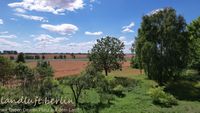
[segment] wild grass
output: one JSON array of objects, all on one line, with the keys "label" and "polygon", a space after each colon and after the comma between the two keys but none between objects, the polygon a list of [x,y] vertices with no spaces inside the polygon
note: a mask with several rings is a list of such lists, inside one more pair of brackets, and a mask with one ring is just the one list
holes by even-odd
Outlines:
[{"label": "wild grass", "polygon": [[[147,92],[148,92],[150,88],[157,86],[157,85],[158,84],[151,80],[147,79],[147,77],[143,74],[137,75],[133,75],[131,72],[134,70],[130,68],[125,69],[127,70],[118,71],[114,71],[109,74],[107,78],[111,80],[112,79],[116,76],[119,77],[123,77],[131,79],[138,82],[137,83],[133,89],[124,91],[125,96],[123,97],[118,97],[116,96],[109,106],[98,107],[99,97],[95,89],[88,90],[84,91],[80,101],[83,102],[90,104],[87,111],[80,109],[80,108],[75,111],[78,113],[98,113],[96,110],[98,108],[99,113],[196,113],[200,113],[200,81],[193,81],[185,79],[172,83],[166,86],[166,87],[165,91],[175,96],[178,100],[178,105],[177,105],[170,107],[164,107],[157,105],[153,104],[153,102],[150,96]],[[72,93],[69,87],[64,84],[64,82],[68,80],[67,79],[60,81],[60,86],[63,90],[64,91],[63,95],[72,99]],[[40,106],[43,108],[49,107],[47,106]],[[192,74],[188,75],[186,76],[192,76],[190,75]],[[187,77],[185,78],[189,78],[191,77]]]}]

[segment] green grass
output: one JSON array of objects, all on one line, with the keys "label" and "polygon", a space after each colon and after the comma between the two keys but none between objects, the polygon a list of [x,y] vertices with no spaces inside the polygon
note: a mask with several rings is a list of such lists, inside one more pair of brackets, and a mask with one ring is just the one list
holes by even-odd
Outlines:
[{"label": "green grass", "polygon": [[[178,105],[170,107],[162,107],[158,105],[154,105],[150,96],[147,92],[148,92],[150,88],[157,86],[157,85],[158,84],[151,80],[148,80],[146,76],[144,75],[133,75],[130,70],[132,69],[130,67],[128,70],[111,72],[107,78],[107,79],[111,80],[115,76],[121,76],[133,79],[137,81],[137,85],[130,91],[126,91],[124,92],[125,96],[123,97],[114,97],[116,98],[110,102],[113,103],[109,106],[106,106],[102,108],[99,109],[100,113],[200,113],[200,96],[199,98],[200,92],[200,81],[180,80],[182,81],[172,83],[172,84],[167,86],[168,90],[168,92],[174,95],[178,100]],[[83,91],[85,92],[81,97],[81,102],[90,103],[93,105],[97,105],[98,101],[99,103],[99,98],[97,92],[93,89],[91,90]],[[60,85],[64,92],[63,96],[67,97],[72,98],[72,94],[71,89],[67,86],[63,84]],[[76,111],[78,112],[76,113],[96,113],[95,110],[86,111],[82,112],[84,111],[80,109]],[[49,108],[49,106],[42,106],[39,108]],[[179,98],[182,97],[184,98]]]},{"label": "green grass", "polygon": [[[130,92],[126,92],[126,96],[123,98],[115,98],[117,99],[113,101],[113,105],[112,105],[108,108],[101,110],[101,113],[200,113],[200,102],[199,102],[197,97],[199,97],[200,93],[199,93],[196,88],[199,86],[199,81],[198,84],[193,84],[192,82],[186,81],[189,82],[191,84],[192,84],[196,87],[191,86],[185,87],[181,86],[175,87],[177,88],[172,91],[177,91],[176,94],[179,93],[185,95],[187,95],[187,92],[183,92],[181,91],[186,91],[190,89],[194,94],[191,98],[195,98],[197,100],[178,100],[178,105],[168,108],[161,107],[153,104],[151,98],[147,93],[150,88],[157,85],[156,83],[151,80],[148,80],[145,75],[140,75],[134,76],[129,74],[131,73],[123,73],[124,74],[123,76],[129,77],[134,79],[139,80],[139,85],[135,87],[135,89]],[[116,73],[114,72],[110,74],[113,75],[111,74]],[[192,88],[192,89],[189,88],[193,87]]]}]

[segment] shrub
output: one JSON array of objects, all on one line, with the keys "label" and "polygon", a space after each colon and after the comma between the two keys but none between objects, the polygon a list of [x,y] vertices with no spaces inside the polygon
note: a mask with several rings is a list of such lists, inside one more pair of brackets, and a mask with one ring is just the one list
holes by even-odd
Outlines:
[{"label": "shrub", "polygon": [[45,61],[41,60],[43,61],[38,61],[36,69],[40,77],[53,77],[54,72],[52,67],[51,66],[49,61]]},{"label": "shrub", "polygon": [[124,87],[121,85],[117,85],[113,90],[113,92],[116,96],[121,97],[123,97],[124,96],[123,91],[124,91]]},{"label": "shrub", "polygon": [[39,55],[35,55],[35,59],[40,59],[40,56]]},{"label": "shrub", "polygon": [[131,67],[134,68],[139,69],[140,68],[139,65],[139,61],[137,57],[132,57],[131,60]]},{"label": "shrub", "polygon": [[13,73],[14,66],[15,66],[13,62],[7,58],[0,56],[0,83],[2,83],[3,85],[8,81],[9,81],[11,77],[12,79]]},{"label": "shrub", "polygon": [[54,59],[57,59],[57,56],[54,56]]},{"label": "shrub", "polygon": [[129,91],[130,91],[137,85],[137,81],[129,78],[121,77],[116,77],[112,78],[110,81],[109,79],[109,84],[111,88],[114,88],[118,86],[118,85],[122,85],[120,86],[124,87],[124,90]]},{"label": "shrub", "polygon": [[20,62],[25,63],[24,53],[23,55],[23,53],[19,53],[19,54],[16,61],[18,64]]},{"label": "shrub", "polygon": [[58,58],[63,59],[63,56],[61,55],[58,56],[60,57]]},{"label": "shrub", "polygon": [[27,56],[29,55],[25,56],[25,59],[34,59],[34,56]]},{"label": "shrub", "polygon": [[166,93],[163,91],[163,87],[158,87],[156,88],[151,88],[148,93],[152,98],[153,99],[153,103],[164,107],[171,107],[173,105],[177,105],[178,104],[176,98],[172,95],[168,93]]}]

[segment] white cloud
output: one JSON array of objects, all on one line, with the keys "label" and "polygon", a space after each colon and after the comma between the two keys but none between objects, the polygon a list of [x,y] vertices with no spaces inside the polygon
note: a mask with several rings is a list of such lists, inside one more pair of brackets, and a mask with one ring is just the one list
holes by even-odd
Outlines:
[{"label": "white cloud", "polygon": [[127,38],[125,36],[121,36],[120,38],[119,36],[119,40],[123,41]]},{"label": "white cloud", "polygon": [[132,22],[127,26],[123,26],[122,28],[122,32],[126,33],[127,32],[135,32],[131,29],[136,25],[134,24],[136,23]]},{"label": "white cloud", "polygon": [[43,17],[39,16],[35,16],[22,14],[17,13],[17,14],[14,15],[21,17],[25,19],[39,21],[44,22],[48,22],[48,20],[47,20]]},{"label": "white cloud", "polygon": [[70,24],[66,24],[54,25],[46,24],[42,24],[41,27],[52,32],[58,33],[62,35],[69,35],[76,32],[77,30],[78,32],[78,27],[74,25]]},{"label": "white cloud", "polygon": [[10,32],[6,31],[2,31],[4,32],[0,32],[0,38],[8,39],[12,39],[17,37],[18,36],[11,34],[7,34]]},{"label": "white cloud", "polygon": [[131,49],[132,45],[134,42],[134,40],[126,40],[128,39],[124,36],[120,36],[119,39],[120,40],[124,43],[125,47],[124,52],[127,53],[131,53]]},{"label": "white cloud", "polygon": [[88,5],[91,11],[93,10],[94,6],[94,4],[100,4],[101,2],[97,0],[89,0],[89,1]]},{"label": "white cloud", "polygon": [[87,42],[83,42],[69,43],[65,46],[63,47],[68,48],[68,51],[66,52],[72,52],[77,53],[82,52],[87,53],[89,49],[90,51],[95,43],[96,45],[96,41],[89,41]]},{"label": "white cloud", "polygon": [[16,38],[18,36],[14,35],[0,35],[0,38],[5,38],[9,39]]},{"label": "white cloud", "polygon": [[0,20],[0,24],[4,24],[3,20],[1,18]]},{"label": "white cloud", "polygon": [[69,40],[67,38],[63,37],[57,37],[55,38],[49,35],[45,34],[42,34],[38,36],[33,39],[38,42],[40,43],[38,44],[50,44],[57,43],[61,42],[65,40]]},{"label": "white cloud", "polygon": [[98,36],[103,34],[104,33],[100,31],[98,32],[90,32],[86,31],[85,34],[86,35]]},{"label": "white cloud", "polygon": [[14,47],[20,46],[21,45],[15,42],[11,41],[10,41],[6,39],[0,38],[0,45],[8,46],[11,47],[9,46]]},{"label": "white cloud", "polygon": [[148,13],[147,15],[150,16],[158,13],[159,12],[165,10],[162,8],[158,9],[155,9]]},{"label": "white cloud", "polygon": [[24,41],[23,42],[28,44],[32,42],[26,40]]},{"label": "white cloud", "polygon": [[0,35],[7,34],[8,34],[8,31],[2,31],[4,32],[0,32]]},{"label": "white cloud", "polygon": [[19,13],[26,13],[26,10],[25,10],[21,8],[16,8],[15,11]]},{"label": "white cloud", "polygon": [[10,20],[14,21],[18,21],[17,20],[16,18],[10,18]]},{"label": "white cloud", "polygon": [[8,4],[9,7],[16,8],[22,8],[26,10],[34,11],[45,12],[49,12],[55,14],[62,14],[66,11],[74,11],[80,9],[82,9],[84,7],[84,3],[83,0],[24,0],[21,2],[16,2]]}]

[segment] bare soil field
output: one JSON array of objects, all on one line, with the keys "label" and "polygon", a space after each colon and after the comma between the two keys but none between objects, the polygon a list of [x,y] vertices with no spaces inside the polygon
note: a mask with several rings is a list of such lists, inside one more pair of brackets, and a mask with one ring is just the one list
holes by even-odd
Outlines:
[{"label": "bare soil field", "polygon": [[[88,61],[74,60],[50,60],[50,63],[53,68],[55,73],[55,77],[58,78],[68,76],[77,75],[81,73],[85,68],[87,65]],[[128,61],[123,63],[123,70],[128,70],[126,69],[130,67],[130,62]],[[27,62],[28,66],[33,67],[31,68],[36,67],[37,63],[36,61],[30,61],[32,62]],[[134,70],[134,69],[129,72],[130,73],[131,73],[135,75],[138,75],[140,73],[139,70]]]}]

